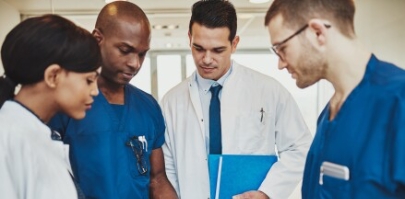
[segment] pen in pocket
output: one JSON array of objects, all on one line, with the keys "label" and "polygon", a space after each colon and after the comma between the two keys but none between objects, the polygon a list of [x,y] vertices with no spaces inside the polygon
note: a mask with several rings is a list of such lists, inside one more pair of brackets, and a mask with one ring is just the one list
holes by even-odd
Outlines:
[{"label": "pen in pocket", "polygon": [[343,180],[349,180],[350,172],[347,166],[337,164],[325,161],[326,162],[323,162],[320,168],[320,173],[319,184],[323,185],[323,178],[325,175],[328,176]]}]

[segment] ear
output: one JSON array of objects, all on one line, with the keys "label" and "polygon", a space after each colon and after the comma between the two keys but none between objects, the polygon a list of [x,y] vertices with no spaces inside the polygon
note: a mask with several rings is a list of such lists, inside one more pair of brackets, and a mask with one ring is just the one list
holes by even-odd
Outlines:
[{"label": "ear", "polygon": [[45,71],[44,74],[44,80],[47,86],[48,86],[51,88],[55,88],[57,85],[60,78],[61,73],[62,75],[63,70],[60,66],[56,64],[51,64],[53,65],[48,66]]},{"label": "ear", "polygon": [[104,38],[104,35],[103,34],[99,29],[95,28],[92,33],[93,35],[96,39],[99,45],[101,43]]},{"label": "ear", "polygon": [[323,20],[319,19],[311,19],[308,24],[312,34],[310,36],[310,41],[314,44],[312,45],[321,46],[325,46],[327,42],[328,34],[328,29],[327,25],[329,25],[329,28],[331,23],[328,21]]},{"label": "ear", "polygon": [[192,36],[189,30],[188,34],[189,40],[189,46],[191,47]]},{"label": "ear", "polygon": [[235,52],[240,39],[241,38],[237,35],[236,35],[231,44],[232,46],[232,53],[234,53]]}]

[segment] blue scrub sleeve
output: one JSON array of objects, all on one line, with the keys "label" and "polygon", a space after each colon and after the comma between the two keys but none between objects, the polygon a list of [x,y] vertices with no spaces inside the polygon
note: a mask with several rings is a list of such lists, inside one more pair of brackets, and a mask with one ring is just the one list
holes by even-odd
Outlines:
[{"label": "blue scrub sleeve", "polygon": [[394,117],[396,121],[395,121],[393,129],[394,137],[393,142],[393,149],[392,147],[393,153],[391,154],[394,154],[392,158],[393,164],[393,175],[394,181],[398,183],[398,184],[401,188],[399,189],[404,189],[405,187],[405,131],[405,90],[402,99],[398,99],[398,105],[399,103],[398,109],[394,110]]},{"label": "blue scrub sleeve", "polygon": [[163,116],[161,110],[159,106],[156,101],[157,113],[156,131],[155,134],[156,138],[154,144],[153,149],[161,148],[165,141],[164,132],[165,134],[165,125]]}]

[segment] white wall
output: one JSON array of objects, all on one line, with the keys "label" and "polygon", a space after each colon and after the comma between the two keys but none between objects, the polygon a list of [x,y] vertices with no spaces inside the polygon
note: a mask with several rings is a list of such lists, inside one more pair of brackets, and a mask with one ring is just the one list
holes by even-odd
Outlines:
[{"label": "white wall", "polygon": [[375,54],[378,58],[395,64],[405,69],[405,52],[404,48],[405,44],[405,0],[356,0],[356,5],[355,26],[357,34],[362,43]]},{"label": "white wall", "polygon": [[[2,46],[4,40],[9,31],[20,22],[20,13],[14,8],[2,0],[0,0],[0,46]],[[1,76],[4,72],[3,66],[0,60],[0,74]]]}]

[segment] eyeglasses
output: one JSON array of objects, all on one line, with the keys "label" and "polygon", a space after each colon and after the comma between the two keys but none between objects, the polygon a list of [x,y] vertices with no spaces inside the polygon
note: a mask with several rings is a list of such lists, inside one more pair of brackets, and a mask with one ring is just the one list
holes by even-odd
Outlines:
[{"label": "eyeglasses", "polygon": [[51,139],[54,140],[58,141],[62,141],[62,137],[60,133],[55,130],[51,130]]},{"label": "eyeglasses", "polygon": [[[280,58],[280,60],[284,61],[284,54],[283,54],[279,51],[279,47],[287,42],[297,35],[304,31],[309,25],[307,24],[305,25],[290,36],[285,39],[282,41],[276,44],[271,47],[272,51]],[[331,26],[332,25],[325,24],[323,25],[327,28],[330,28]]]},{"label": "eyeglasses", "polygon": [[138,136],[140,137],[134,136],[125,144],[131,148],[137,160],[137,166],[138,172],[142,175],[146,174],[148,170],[146,161],[145,161],[144,157],[144,153],[145,145],[147,145],[146,140],[144,136]]}]

